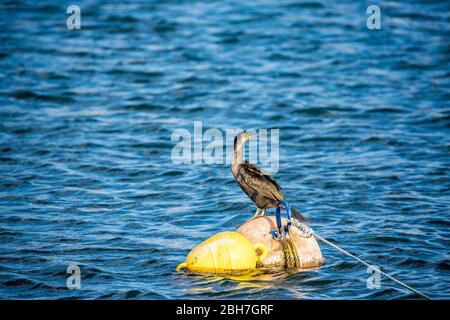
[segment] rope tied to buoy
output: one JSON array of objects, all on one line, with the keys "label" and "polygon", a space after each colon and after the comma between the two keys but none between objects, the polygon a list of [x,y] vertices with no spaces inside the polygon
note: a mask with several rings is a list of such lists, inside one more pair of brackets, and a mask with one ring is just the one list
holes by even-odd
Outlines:
[{"label": "rope tied to buoy", "polygon": [[335,244],[328,240],[315,233],[313,229],[297,220],[295,218],[291,221],[303,235],[304,237],[308,238],[314,236],[314,237],[332,247],[338,251],[350,257],[366,266],[371,269],[383,275],[396,283],[409,290],[431,301],[431,297],[408,285],[390,275],[385,272],[381,271],[377,266],[372,265]]},{"label": "rope tied to buoy", "polygon": [[288,217],[289,222],[292,216],[291,211],[290,204],[286,201],[282,200],[279,204],[276,209],[276,214],[277,230],[272,230],[272,237],[276,240],[280,241],[282,246],[286,265],[287,269],[297,269],[301,267],[300,261],[297,250],[293,241],[289,235],[290,221],[286,226],[282,226],[281,213],[281,207],[283,206],[286,210]]}]

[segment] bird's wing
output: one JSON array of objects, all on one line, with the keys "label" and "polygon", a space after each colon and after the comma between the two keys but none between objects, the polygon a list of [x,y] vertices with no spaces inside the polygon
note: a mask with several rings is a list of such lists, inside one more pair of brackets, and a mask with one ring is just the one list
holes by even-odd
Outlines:
[{"label": "bird's wing", "polygon": [[262,173],[260,169],[256,165],[245,162],[239,166],[239,173],[242,174],[243,179],[246,184],[253,189],[267,198],[279,201],[285,198],[284,197],[281,188],[278,184],[273,178],[268,175]]}]

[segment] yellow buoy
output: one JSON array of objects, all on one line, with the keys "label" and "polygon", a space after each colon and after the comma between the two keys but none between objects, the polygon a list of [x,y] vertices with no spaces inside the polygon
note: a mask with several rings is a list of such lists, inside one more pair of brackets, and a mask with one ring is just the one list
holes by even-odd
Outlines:
[{"label": "yellow buoy", "polygon": [[259,260],[264,258],[267,254],[267,250],[265,246],[261,244],[252,245],[250,241],[241,234],[236,232],[221,232],[206,240],[191,250],[187,257],[186,262],[182,263],[177,267],[177,272],[185,268],[190,272],[225,274],[241,274],[255,269]]}]

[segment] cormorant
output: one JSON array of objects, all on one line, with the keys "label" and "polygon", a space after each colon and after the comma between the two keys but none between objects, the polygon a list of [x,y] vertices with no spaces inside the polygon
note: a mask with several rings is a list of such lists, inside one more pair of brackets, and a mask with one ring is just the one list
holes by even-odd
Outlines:
[{"label": "cormorant", "polygon": [[[245,131],[238,134],[234,140],[234,153],[231,167],[233,175],[241,188],[254,203],[258,207],[254,216],[263,216],[267,208],[273,208],[279,205],[283,208],[285,207],[279,203],[282,200],[286,200],[278,183],[271,177],[261,172],[260,168],[253,164],[248,163],[247,161],[243,162],[244,143],[251,139],[252,135]],[[292,206],[291,210],[293,217],[300,221],[306,221],[306,218],[302,215]]]}]

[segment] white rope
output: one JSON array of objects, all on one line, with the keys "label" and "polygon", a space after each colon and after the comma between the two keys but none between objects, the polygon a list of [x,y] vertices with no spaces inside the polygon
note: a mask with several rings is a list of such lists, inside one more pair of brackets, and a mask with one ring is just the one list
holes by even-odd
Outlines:
[{"label": "white rope", "polygon": [[400,285],[421,296],[427,299],[431,300],[431,297],[419,291],[404,283],[390,275],[373,266],[361,259],[347,251],[341,248],[335,244],[315,233],[311,228],[295,219],[292,219],[293,223],[305,236],[305,237],[309,237],[313,236],[334,248],[340,252],[350,257],[381,274],[382,274],[393,281]]}]

